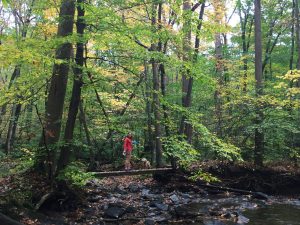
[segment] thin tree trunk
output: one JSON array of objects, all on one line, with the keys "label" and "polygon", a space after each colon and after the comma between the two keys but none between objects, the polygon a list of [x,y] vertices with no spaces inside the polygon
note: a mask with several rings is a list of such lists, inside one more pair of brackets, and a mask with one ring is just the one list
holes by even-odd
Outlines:
[{"label": "thin tree trunk", "polygon": [[[215,53],[216,63],[217,85],[216,90],[214,95],[215,101],[215,114],[217,122],[216,123],[216,132],[218,136],[222,137],[223,135],[223,118],[222,105],[223,103],[221,94],[224,82],[224,73],[223,52],[223,48],[221,35],[220,31],[215,34]],[[219,13],[225,8],[223,2],[224,1],[215,1],[213,2],[215,13],[215,21],[218,25],[222,25],[223,13]]]},{"label": "thin tree trunk", "polygon": [[294,57],[295,45],[295,0],[293,0],[293,2],[292,17],[293,21],[291,27],[291,51],[290,56],[289,69],[292,70],[293,70]]},{"label": "thin tree trunk", "polygon": [[15,140],[15,136],[17,127],[17,123],[21,110],[21,104],[14,104],[12,108],[12,112],[11,117],[8,128],[7,136],[5,145],[5,149],[6,153],[10,153],[12,151],[14,142]]},{"label": "thin tree trunk", "polygon": [[[185,64],[191,60],[190,54],[191,56],[191,22],[190,13],[192,8],[191,1],[189,0],[185,0],[183,3],[183,11],[185,19],[183,26],[184,37],[183,40],[183,60]],[[184,67],[182,71],[182,106],[188,109],[191,105],[191,97],[192,89],[193,79],[191,75],[190,69],[186,67]],[[187,120],[187,118],[184,114],[181,119],[180,127],[179,130],[179,134],[184,134],[185,137],[188,142],[191,142],[192,136],[192,127]]]},{"label": "thin tree trunk", "polygon": [[[243,59],[243,85],[242,89],[244,93],[247,91],[248,67],[248,52],[250,44],[250,39],[252,31],[254,16],[251,16],[250,11],[252,7],[252,3],[249,2],[245,7],[248,7],[243,10],[243,7],[240,0],[239,0],[238,15],[239,13],[241,32],[242,45]],[[242,13],[243,11],[244,16],[243,18]],[[250,24],[249,24],[249,20],[250,20]],[[249,29],[248,27],[248,23],[249,25]]]},{"label": "thin tree trunk", "polygon": [[[159,65],[160,79],[160,84],[162,96],[165,97],[166,95],[166,76],[165,67],[163,63],[160,63]],[[162,104],[165,126],[165,134],[167,137],[170,136],[170,130],[168,124],[168,117],[167,108],[165,104]],[[162,12],[163,4],[161,3],[159,3],[158,8],[158,30],[161,30],[162,26]],[[160,38],[158,45],[158,51],[165,54],[166,52],[167,46],[167,42],[165,42],[163,46],[162,41]]]},{"label": "thin tree trunk", "polygon": [[[261,1],[259,0],[255,0],[255,71],[256,89],[256,93],[257,97],[260,97],[263,93],[263,81],[262,76],[263,78],[262,63],[262,45],[261,22]],[[262,110],[258,105],[256,111],[256,116],[255,123],[259,127],[255,129],[255,141],[254,158],[255,164],[260,166],[263,165],[264,145],[264,135],[263,131],[261,127],[263,120],[263,114]]]},{"label": "thin tree trunk", "polygon": [[[297,55],[297,62],[296,66],[297,70],[300,70],[300,20],[299,15],[300,17],[299,12],[299,1],[297,0],[295,0],[295,16],[296,20],[295,23],[296,21],[295,27],[296,35],[296,39]],[[297,85],[300,86],[299,84]],[[299,81],[297,82],[299,83]]]},{"label": "thin tree trunk", "polygon": [[[20,75],[20,66],[19,65],[15,66],[15,67],[11,77],[8,85],[8,88],[9,90],[15,81]],[[0,127],[2,122],[3,121],[3,117],[4,117],[7,111],[7,103],[6,103],[1,107],[0,118]],[[14,103],[13,108],[15,105]],[[8,133],[11,132],[10,130]],[[1,139],[1,135],[0,137]]]},{"label": "thin tree trunk", "polygon": [[84,0],[77,0],[77,20],[76,25],[77,29],[77,33],[79,40],[76,45],[76,55],[75,60],[76,64],[74,70],[74,76],[72,92],[71,98],[65,130],[64,135],[65,146],[62,147],[58,164],[58,169],[62,169],[69,163],[71,154],[71,147],[70,145],[73,139],[75,124],[79,106],[81,97],[81,88],[83,84],[82,78],[83,74],[84,56],[84,44],[82,39],[84,34],[85,25],[85,21],[84,19],[85,11],[83,3],[84,3]]},{"label": "thin tree trunk", "polygon": [[[17,128],[18,120],[20,116],[21,112],[21,104],[19,103],[14,103],[12,108],[11,115],[11,119],[8,128],[7,136],[5,145],[5,149],[7,153],[11,151],[13,148],[13,142],[14,144]],[[13,13],[15,17],[15,21],[23,20],[22,23],[17,22],[18,26],[16,28],[17,30],[19,26],[19,28],[21,32],[21,40],[24,41],[27,35],[29,24],[30,26],[30,18],[32,14],[32,9],[35,2],[35,0],[32,0],[27,11],[26,11],[24,16],[17,15],[17,11],[16,9]],[[8,88],[10,88],[15,80],[20,76],[20,72],[21,66],[17,65],[11,78]],[[4,107],[4,111],[2,112],[3,108],[2,108],[1,112],[5,114],[6,108],[6,104]],[[19,36],[17,36],[18,40]],[[1,122],[0,120],[0,124],[1,126]]]},{"label": "thin tree trunk", "polygon": [[[156,167],[162,167],[162,153],[161,132],[161,123],[160,106],[159,91],[160,93],[159,81],[159,77],[158,64],[157,60],[153,58],[151,63],[152,65],[153,85],[153,103],[154,121],[155,133],[154,133],[156,152]],[[152,14],[151,23],[153,31],[154,32],[156,32],[156,27],[155,29],[156,24],[156,20],[157,6],[155,3],[152,3]],[[155,51],[157,50],[157,46],[155,46],[152,42],[151,47],[151,51]]]},{"label": "thin tree trunk", "polygon": [[152,124],[151,107],[151,100],[150,102],[151,96],[150,97],[151,91],[151,84],[150,84],[148,68],[147,62],[144,63],[145,79],[145,87],[146,105],[146,109],[145,109],[147,116],[147,133],[146,137],[147,137],[145,142],[146,144],[145,149],[148,149],[150,152],[151,150],[151,165],[154,165],[155,159],[155,150],[153,140]]},{"label": "thin tree trunk", "polygon": [[[50,162],[47,161],[44,156],[40,156],[37,161],[37,167],[45,171],[48,169],[48,174],[51,179],[54,174],[55,166],[55,144],[59,141],[61,129],[61,123],[67,83],[67,79],[69,70],[69,61],[71,56],[72,48],[72,43],[66,42],[57,47],[56,52],[55,58],[57,59],[64,60],[64,62],[59,64],[54,64],[47,102],[45,115],[46,119],[45,128],[45,138],[41,139],[40,146],[48,145],[51,149],[50,156]],[[75,0],[63,0],[60,7],[60,11],[58,28],[57,37],[65,37],[71,35],[73,31],[74,16],[75,10]],[[48,163],[45,166],[45,160]]]},{"label": "thin tree trunk", "polygon": [[92,144],[90,135],[87,124],[86,120],[86,116],[83,108],[83,103],[81,100],[79,106],[80,111],[80,115],[79,118],[82,124],[83,124],[84,130],[86,137],[87,143],[89,147],[90,151],[90,166],[91,164],[92,168],[95,163],[95,158],[94,151],[92,149]]}]

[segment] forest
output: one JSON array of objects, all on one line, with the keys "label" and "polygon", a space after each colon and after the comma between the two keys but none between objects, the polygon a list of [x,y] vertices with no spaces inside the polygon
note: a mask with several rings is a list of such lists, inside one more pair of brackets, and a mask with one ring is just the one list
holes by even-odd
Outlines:
[{"label": "forest", "polygon": [[[299,0],[36,0],[0,0],[0,225],[67,224],[221,224],[253,224],[262,225],[299,224],[300,186],[300,27]],[[124,144],[128,137],[131,145],[129,155]]]}]

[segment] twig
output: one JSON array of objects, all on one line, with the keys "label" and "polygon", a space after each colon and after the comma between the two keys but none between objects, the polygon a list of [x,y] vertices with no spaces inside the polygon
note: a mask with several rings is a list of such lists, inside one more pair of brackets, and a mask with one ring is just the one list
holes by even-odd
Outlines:
[{"label": "twig", "polygon": [[52,180],[53,174],[51,163],[50,151],[47,144],[46,137],[46,133],[45,128],[42,121],[37,105],[38,104],[34,104],[36,111],[36,113],[37,115],[42,128],[42,135],[43,141],[47,154],[49,170],[49,180],[53,181]]}]

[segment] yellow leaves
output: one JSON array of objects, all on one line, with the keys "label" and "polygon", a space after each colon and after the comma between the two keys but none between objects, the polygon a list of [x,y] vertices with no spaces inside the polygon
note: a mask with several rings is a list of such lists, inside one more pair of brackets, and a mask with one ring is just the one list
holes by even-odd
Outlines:
[{"label": "yellow leaves", "polygon": [[51,37],[55,36],[55,35],[57,32],[57,25],[55,24],[38,24],[37,27],[42,35],[46,37]]},{"label": "yellow leaves", "polygon": [[286,90],[286,95],[287,97],[292,98],[300,94],[300,88],[296,85],[294,85],[298,82],[300,82],[300,70],[290,70],[282,77],[277,77],[287,81],[289,82],[281,82],[277,85],[274,87],[278,89],[282,89]]},{"label": "yellow leaves", "polygon": [[58,15],[57,9],[53,8],[47,8],[49,9],[44,10],[44,15],[46,19],[51,20],[57,17]]},{"label": "yellow leaves", "polygon": [[295,81],[299,79],[300,79],[300,70],[291,70],[289,71],[285,74],[283,79],[291,81]]},{"label": "yellow leaves", "polygon": [[287,88],[288,86],[285,82],[281,82],[275,86],[273,87],[279,89],[283,88]]}]

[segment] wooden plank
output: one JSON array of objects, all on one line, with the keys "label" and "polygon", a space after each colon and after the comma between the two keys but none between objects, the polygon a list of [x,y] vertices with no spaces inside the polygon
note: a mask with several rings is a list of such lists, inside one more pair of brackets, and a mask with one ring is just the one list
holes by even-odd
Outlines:
[{"label": "wooden plank", "polygon": [[92,173],[96,176],[103,177],[116,176],[133,175],[139,175],[155,173],[160,173],[173,171],[174,170],[170,167],[166,168],[162,168],[146,169],[139,170],[119,171],[114,171],[96,172]]}]

